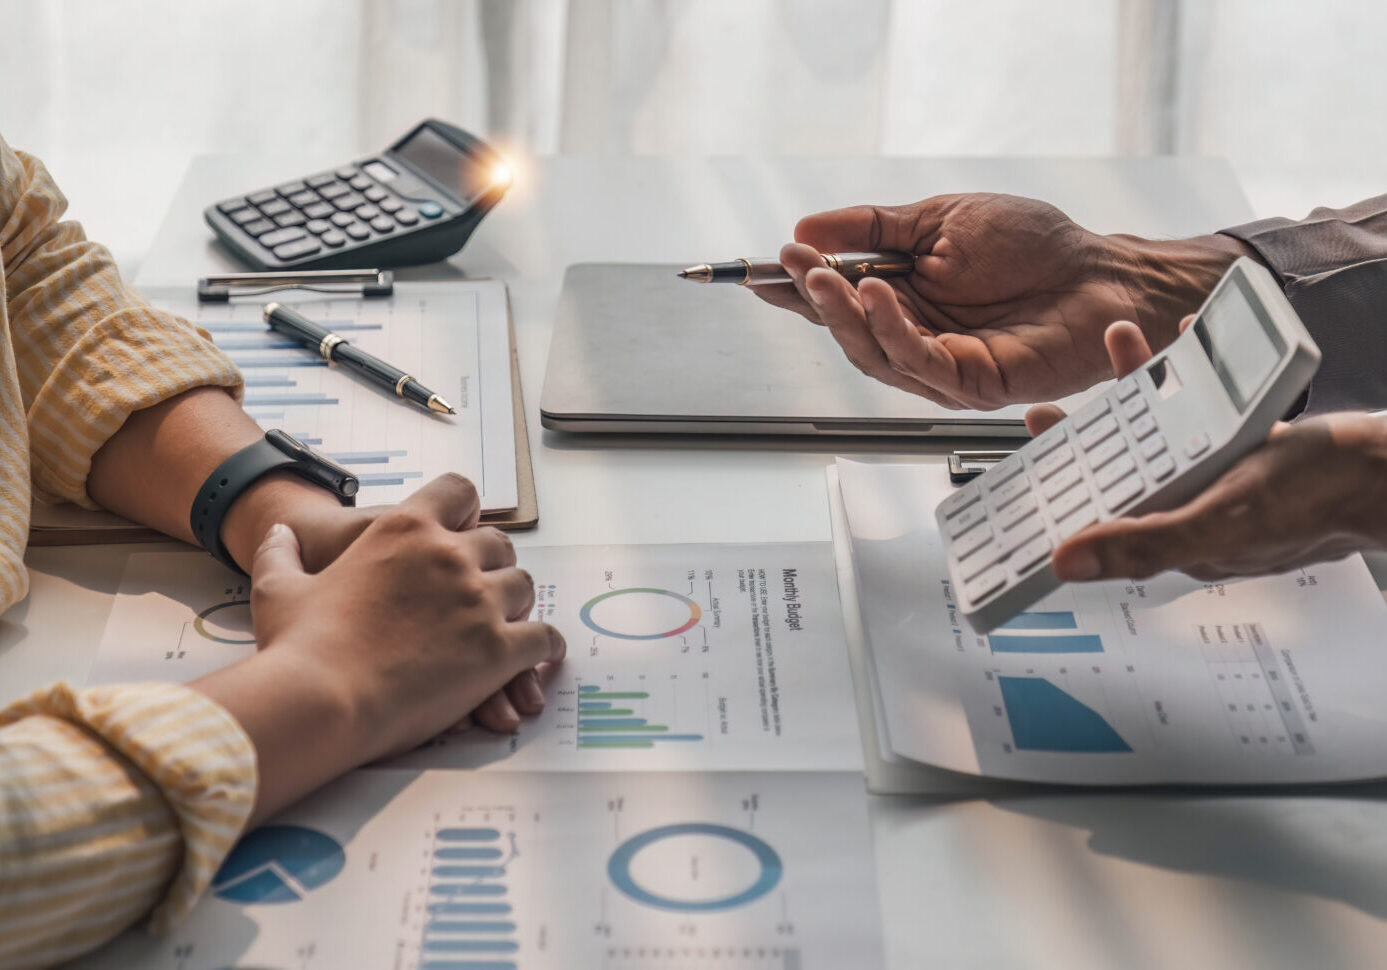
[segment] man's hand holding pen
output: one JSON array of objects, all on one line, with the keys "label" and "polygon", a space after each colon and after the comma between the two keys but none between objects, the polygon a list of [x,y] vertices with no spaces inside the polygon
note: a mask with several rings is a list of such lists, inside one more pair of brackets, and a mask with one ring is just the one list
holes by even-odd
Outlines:
[{"label": "man's hand holding pen", "polygon": [[[1175,338],[1175,322],[1194,310],[1241,249],[1235,239],[1214,236],[1191,240],[1161,241],[1089,232],[1048,203],[1011,196],[979,193],[933,197],[904,207],[860,206],[807,216],[796,225],[795,242],[784,247],[779,258],[795,287],[757,286],[757,296],[828,327],[850,361],[867,375],[947,407],[981,409],[1060,398],[1113,375],[1101,339],[1106,325],[1117,319],[1135,320],[1157,351]],[[914,257],[910,274],[889,280],[865,278],[856,286],[822,266],[821,251],[899,249]]]}]

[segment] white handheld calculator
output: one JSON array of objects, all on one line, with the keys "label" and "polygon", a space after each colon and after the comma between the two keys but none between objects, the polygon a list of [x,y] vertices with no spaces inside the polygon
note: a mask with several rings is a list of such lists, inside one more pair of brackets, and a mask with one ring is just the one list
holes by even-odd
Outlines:
[{"label": "white handheld calculator", "polygon": [[1097,398],[950,496],[935,510],[958,606],[977,632],[988,632],[1061,585],[1051,566],[1051,552],[1059,544],[1094,522],[1175,507],[1190,499],[1264,438],[1308,385],[1319,365],[1320,352],[1268,270],[1246,258],[1236,260],[1204,303],[1192,325],[1165,350]]}]

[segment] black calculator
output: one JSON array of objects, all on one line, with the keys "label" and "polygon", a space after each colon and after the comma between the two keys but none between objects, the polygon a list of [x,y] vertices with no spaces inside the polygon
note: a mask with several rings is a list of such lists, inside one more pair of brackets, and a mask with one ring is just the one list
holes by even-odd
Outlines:
[{"label": "black calculator", "polygon": [[503,157],[476,136],[444,122],[428,118],[380,154],[217,203],[204,211],[205,219],[225,244],[257,270],[307,270],[414,265],[442,260],[461,249],[486,213],[499,201],[511,184],[511,172]]}]

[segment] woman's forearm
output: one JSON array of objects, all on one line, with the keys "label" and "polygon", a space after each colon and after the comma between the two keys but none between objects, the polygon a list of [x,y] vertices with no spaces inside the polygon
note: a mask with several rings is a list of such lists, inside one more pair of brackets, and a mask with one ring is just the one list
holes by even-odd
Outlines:
[{"label": "woman's forearm", "polygon": [[[89,497],[103,508],[187,542],[194,542],[188,515],[198,488],[226,457],[259,439],[264,433],[225,390],[214,386],[191,390],[152,407],[134,413],[94,456],[87,486]],[[338,500],[325,490],[287,474],[271,474],[254,483],[228,511],[221,537],[238,563],[248,570],[252,555],[271,525],[278,521],[294,521],[306,507],[338,509]]]}]

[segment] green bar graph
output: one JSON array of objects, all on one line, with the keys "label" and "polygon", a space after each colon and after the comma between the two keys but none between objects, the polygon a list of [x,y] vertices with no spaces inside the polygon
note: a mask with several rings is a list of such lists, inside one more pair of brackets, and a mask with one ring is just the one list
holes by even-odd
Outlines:
[{"label": "green bar graph", "polygon": [[[581,749],[648,749],[667,742],[697,742],[705,740],[703,734],[675,734],[669,726],[647,724],[645,717],[648,713],[650,694],[645,691],[607,690],[602,686],[591,684],[579,684],[577,692],[578,710],[576,737],[577,747]],[[629,707],[612,706],[609,701],[639,702]]]}]

